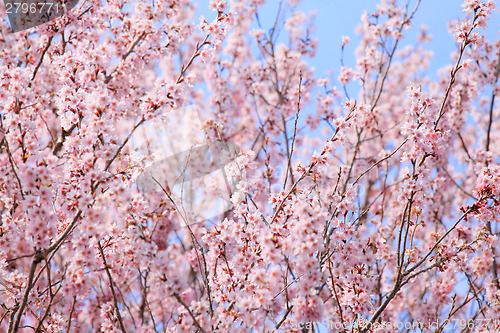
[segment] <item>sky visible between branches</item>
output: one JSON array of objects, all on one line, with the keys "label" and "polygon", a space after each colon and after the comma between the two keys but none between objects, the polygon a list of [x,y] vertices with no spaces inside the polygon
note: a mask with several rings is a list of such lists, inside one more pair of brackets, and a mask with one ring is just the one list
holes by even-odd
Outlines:
[{"label": "sky visible between branches", "polygon": [[[359,41],[358,35],[354,31],[360,23],[360,18],[364,11],[371,13],[381,1],[375,0],[356,0],[352,1],[338,0],[304,0],[299,4],[298,9],[306,14],[316,11],[315,30],[311,35],[319,40],[316,56],[309,63],[315,66],[316,74],[320,77],[329,77],[333,84],[339,74],[342,36],[347,36],[351,37],[351,43],[346,46],[344,57],[345,66],[355,67],[354,51]],[[457,49],[453,36],[448,31],[448,21],[463,17],[462,6],[463,0],[422,0],[413,22],[412,28],[403,32],[406,36],[402,41],[399,49],[414,43],[421,25],[425,25],[432,36],[432,41],[425,44],[425,49],[433,51],[434,55],[427,74],[433,79],[437,78],[436,72],[444,66],[451,63],[450,54]],[[259,12],[260,20],[264,30],[271,28],[279,5],[279,0],[268,0],[265,6]],[[484,32],[488,40],[493,40],[499,38],[500,26],[500,7],[497,3],[497,7],[490,18],[487,31]],[[197,0],[199,14],[211,19],[216,15],[208,7],[209,0]],[[416,4],[416,0],[410,0],[410,9]],[[398,1],[402,4],[407,1]]]}]

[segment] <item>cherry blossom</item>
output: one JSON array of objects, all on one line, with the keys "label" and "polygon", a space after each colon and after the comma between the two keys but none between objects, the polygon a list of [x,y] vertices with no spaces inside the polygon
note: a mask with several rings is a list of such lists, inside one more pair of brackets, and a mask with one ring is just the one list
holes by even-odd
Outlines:
[{"label": "cherry blossom", "polygon": [[[315,14],[301,11],[300,0],[282,1],[272,23],[261,22],[258,15],[269,8],[264,0],[212,0],[205,4],[185,0],[155,1],[83,1],[66,14],[40,26],[14,33],[5,19],[0,22],[0,330],[8,332],[307,332],[384,332],[405,331],[397,323],[416,325],[422,331],[443,331],[442,322],[471,322],[478,333],[498,330],[500,313],[499,248],[500,182],[500,132],[497,95],[500,63],[500,42],[484,37],[495,11],[494,0],[464,0],[462,17],[450,24],[450,41],[457,43],[449,64],[430,74],[432,30],[412,27],[421,1],[382,0],[372,12],[365,12],[356,31],[360,39],[343,36],[337,50],[343,59],[330,74],[317,72],[313,65],[320,41],[315,36]],[[195,152],[195,165],[173,168],[174,160]],[[206,6],[210,15],[198,17],[196,6]],[[342,61],[350,55],[355,60],[348,65]],[[197,110],[185,118],[183,110]],[[224,210],[215,204],[223,197]],[[217,159],[204,158],[210,151]]]}]

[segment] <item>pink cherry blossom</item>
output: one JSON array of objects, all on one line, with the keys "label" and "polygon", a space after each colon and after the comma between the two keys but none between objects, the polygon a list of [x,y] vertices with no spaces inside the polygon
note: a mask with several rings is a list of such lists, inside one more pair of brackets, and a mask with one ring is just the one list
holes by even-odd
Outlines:
[{"label": "pink cherry blossom", "polygon": [[[447,65],[434,75],[428,69],[433,59],[429,47],[433,31],[425,26],[413,31],[420,1],[381,0],[374,11],[362,14],[358,28],[359,40],[343,35],[337,49],[342,55],[342,65],[332,63],[332,73],[320,73],[314,67],[315,56],[324,41],[316,39],[315,13],[304,12],[299,0],[283,1],[271,24],[258,16],[276,4],[266,0],[150,1],[82,1],[69,13],[37,27],[13,33],[4,19],[0,23],[0,332],[313,332],[403,332],[407,323],[423,331],[444,331],[437,323],[469,323],[476,332],[492,332],[500,328],[500,250],[498,239],[500,216],[500,130],[498,116],[499,41],[488,40],[484,30],[493,28],[494,0],[464,0],[463,16],[450,24],[450,40],[458,44]],[[196,6],[208,7],[207,18],[197,15]],[[185,118],[184,110],[197,110]]]}]

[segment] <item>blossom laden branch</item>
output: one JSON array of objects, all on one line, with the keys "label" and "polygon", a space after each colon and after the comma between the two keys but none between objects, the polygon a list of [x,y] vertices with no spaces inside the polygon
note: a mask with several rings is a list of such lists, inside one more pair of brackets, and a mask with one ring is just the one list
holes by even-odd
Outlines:
[{"label": "blossom laden branch", "polygon": [[119,309],[117,297],[114,286],[115,284],[112,277],[109,266],[108,266],[104,252],[101,244],[99,240],[97,243],[98,247],[104,266],[104,268],[108,277],[109,281],[109,285],[113,296],[113,300],[115,308],[116,315],[120,326],[121,332],[126,333],[126,331],[121,314]]}]

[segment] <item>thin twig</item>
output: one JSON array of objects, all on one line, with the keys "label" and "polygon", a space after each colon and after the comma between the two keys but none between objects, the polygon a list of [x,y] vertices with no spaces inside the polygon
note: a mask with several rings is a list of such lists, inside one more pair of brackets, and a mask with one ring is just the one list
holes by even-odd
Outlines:
[{"label": "thin twig", "polygon": [[286,311],[283,315],[280,321],[279,321],[271,332],[276,332],[286,319],[293,308],[293,305],[290,305]]},{"label": "thin twig", "polygon": [[194,323],[199,330],[203,333],[205,333],[205,331],[200,324],[191,310],[188,306],[181,298],[177,293],[174,293],[173,295],[177,300],[180,304],[181,303],[188,312],[193,320]]},{"label": "thin twig", "polygon": [[117,316],[122,332],[126,333],[125,327],[120,312],[117,298],[114,287],[114,282],[108,265],[106,261],[104,252],[100,242],[99,240],[97,243],[104,265],[109,281],[110,288],[113,296],[113,299],[116,312],[116,316]]},{"label": "thin twig", "polygon": [[190,66],[193,62],[195,58],[201,54],[200,51],[203,47],[204,45],[208,44],[208,40],[210,36],[210,34],[208,34],[200,45],[199,41],[196,46],[196,48],[186,65],[183,64],[181,67],[181,70],[175,84],[179,84],[183,80],[185,73]]},{"label": "thin twig", "polygon": [[126,52],[122,55],[120,63],[114,68],[110,74],[105,76],[104,84],[108,84],[113,77],[113,76],[120,66],[121,62],[127,59],[127,58],[134,50],[134,49],[141,40],[146,36],[146,32],[142,32],[132,43]]},{"label": "thin twig", "polygon": [[51,45],[52,39],[53,41],[53,36],[50,36],[43,50],[42,51],[40,58],[34,70],[31,80],[28,85],[28,88],[30,88],[32,84],[33,83],[38,71],[42,64],[44,57]]},{"label": "thin twig", "polygon": [[[285,178],[283,188],[285,188],[287,182],[288,174],[290,174],[290,178],[292,183],[294,182],[294,178],[293,173],[292,166],[291,166],[294,149],[295,139],[296,141],[297,127],[298,119],[300,111],[301,93],[302,78],[302,74],[300,74],[299,78],[298,97],[297,106],[297,110],[294,123],[294,129],[291,146],[288,158],[287,170],[285,174]],[[286,138],[286,145],[288,151],[288,139]],[[284,122],[284,126],[285,132],[286,133],[286,122]]]}]

